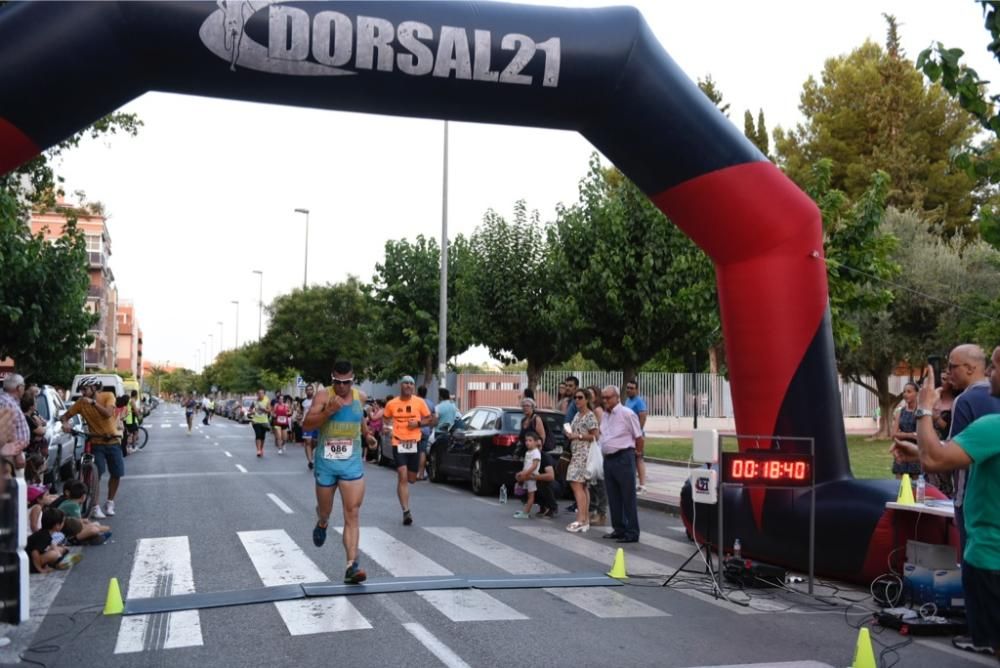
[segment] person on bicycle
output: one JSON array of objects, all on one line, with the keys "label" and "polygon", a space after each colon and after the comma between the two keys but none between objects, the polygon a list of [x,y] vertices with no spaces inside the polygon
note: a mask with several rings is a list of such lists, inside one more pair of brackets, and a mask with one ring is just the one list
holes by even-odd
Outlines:
[{"label": "person on bicycle", "polygon": [[[121,478],[124,474],[124,460],[121,445],[121,436],[117,434],[115,415],[116,398],[112,391],[101,391],[102,385],[101,380],[95,376],[85,376],[78,384],[82,396],[62,415],[62,429],[66,432],[72,432],[70,420],[73,416],[81,414],[86,422],[93,456],[98,470],[98,475],[93,487],[93,509],[91,515],[95,520],[115,515],[115,499]],[[110,475],[107,491],[107,499],[103,512],[100,505],[100,480],[106,470]]]},{"label": "person on bicycle", "polygon": [[129,452],[135,451],[141,414],[138,404],[138,391],[132,390],[124,417],[124,421],[127,437],[127,448]]}]

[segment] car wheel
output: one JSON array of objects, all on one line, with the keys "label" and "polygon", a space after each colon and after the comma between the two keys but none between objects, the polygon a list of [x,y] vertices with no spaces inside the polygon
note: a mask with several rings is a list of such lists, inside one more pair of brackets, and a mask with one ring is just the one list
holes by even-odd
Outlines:
[{"label": "car wheel", "polygon": [[479,496],[484,496],[489,494],[493,491],[492,486],[487,479],[484,460],[482,456],[477,456],[473,461],[471,473],[471,484],[473,493]]}]

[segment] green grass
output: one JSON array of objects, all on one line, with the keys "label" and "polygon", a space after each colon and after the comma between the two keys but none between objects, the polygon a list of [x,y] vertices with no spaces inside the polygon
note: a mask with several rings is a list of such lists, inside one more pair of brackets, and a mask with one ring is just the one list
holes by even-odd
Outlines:
[{"label": "green grass", "polygon": [[[891,443],[889,440],[869,440],[869,436],[859,435],[848,435],[848,448],[852,471],[857,478],[874,479],[887,479],[892,477],[891,470],[892,458],[888,451]],[[649,438],[645,446],[646,457],[686,462],[690,459],[692,443],[691,439]]]}]

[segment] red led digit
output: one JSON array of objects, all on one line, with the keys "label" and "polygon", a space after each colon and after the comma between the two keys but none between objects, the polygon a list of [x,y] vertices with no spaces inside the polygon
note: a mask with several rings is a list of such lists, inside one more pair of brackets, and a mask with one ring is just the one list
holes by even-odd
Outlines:
[{"label": "red led digit", "polygon": [[795,462],[793,477],[797,480],[802,480],[806,479],[806,462]]},{"label": "red led digit", "polygon": [[740,459],[732,459],[732,478],[744,478],[744,460]]}]

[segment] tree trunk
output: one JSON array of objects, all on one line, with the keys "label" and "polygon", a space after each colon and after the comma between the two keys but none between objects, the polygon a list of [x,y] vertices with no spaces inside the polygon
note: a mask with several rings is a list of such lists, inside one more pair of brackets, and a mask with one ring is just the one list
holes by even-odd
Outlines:
[{"label": "tree trunk", "polygon": [[538,408],[547,407],[545,408],[553,407],[546,404],[552,404],[558,400],[557,398],[549,397],[550,400],[543,403],[542,398],[538,390],[540,379],[544,366],[535,362],[531,358],[527,358],[527,387],[534,392],[534,397]]},{"label": "tree trunk", "polygon": [[423,374],[422,384],[424,387],[428,387],[431,379],[434,375],[434,360],[433,355],[427,355],[425,361],[424,376]]},{"label": "tree trunk", "polygon": [[890,431],[892,423],[894,409],[899,399],[899,395],[894,394],[889,390],[888,377],[880,375],[875,378],[880,412],[878,430],[876,435],[880,438],[890,438]]},{"label": "tree trunk", "polygon": [[638,381],[638,367],[633,364],[626,364],[623,369],[623,382],[620,391],[624,396],[624,385],[633,380]]}]

